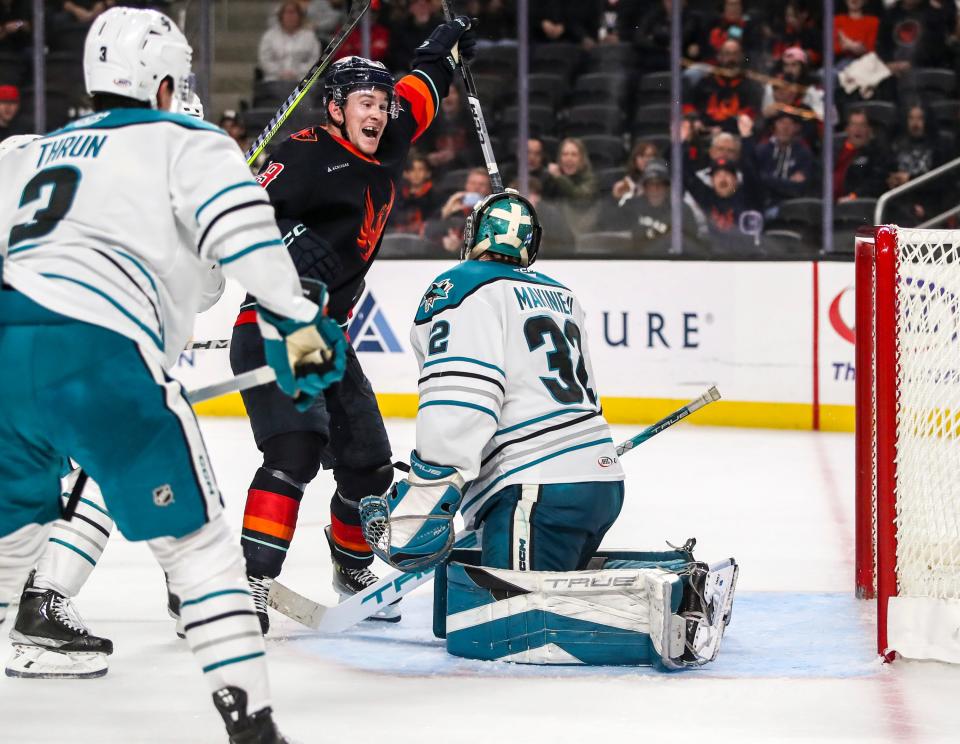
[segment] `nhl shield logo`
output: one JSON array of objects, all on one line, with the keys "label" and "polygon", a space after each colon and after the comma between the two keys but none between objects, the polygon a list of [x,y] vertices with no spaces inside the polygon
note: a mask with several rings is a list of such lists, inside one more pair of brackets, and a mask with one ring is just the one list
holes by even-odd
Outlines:
[{"label": "nhl shield logo", "polygon": [[153,490],[153,500],[156,506],[161,507],[165,507],[174,502],[174,494],[170,484],[165,484]]}]

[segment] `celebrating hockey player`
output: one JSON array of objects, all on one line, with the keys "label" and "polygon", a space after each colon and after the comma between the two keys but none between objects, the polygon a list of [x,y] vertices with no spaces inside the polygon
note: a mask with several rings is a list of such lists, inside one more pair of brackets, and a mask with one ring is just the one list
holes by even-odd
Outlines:
[{"label": "celebrating hockey player", "polygon": [[273,722],[263,646],[240,557],[222,516],[222,503],[196,419],[179,384],[164,371],[177,358],[191,330],[211,260],[256,295],[266,361],[275,370],[280,389],[306,404],[344,374],[344,335],[325,314],[325,288],[319,283],[310,289],[315,302],[305,296],[266,199],[259,190],[234,143],[220,129],[169,110],[190,94],[191,47],[169,18],[155,11],[114,8],[99,16],[87,34],[83,72],[97,112],[10,153],[0,161],[0,252],[5,253],[0,304],[0,475],[0,594],[8,596],[22,579],[23,555],[40,550],[45,526],[59,516],[61,458],[72,457],[100,485],[104,501],[121,532],[130,540],[146,540],[181,599],[187,640],[198,659],[232,741],[282,742]]},{"label": "celebrating hockey player", "polygon": [[[728,618],[736,566],[731,562],[715,572],[692,559],[693,541],[675,552],[642,555],[609,569],[627,571],[611,594],[612,577],[583,576],[624,503],[624,477],[608,425],[603,415],[589,357],[583,310],[571,289],[529,267],[537,257],[542,232],[532,203],[513,190],[488,196],[475,206],[465,225],[461,264],[433,280],[420,302],[410,340],[420,367],[416,449],[410,454],[410,475],[381,496],[371,495],[361,501],[362,526],[368,543],[387,563],[407,571],[434,566],[448,555],[454,543],[453,518],[460,510],[469,529],[480,530],[480,564],[492,571],[451,575],[459,597],[456,635],[448,636],[448,649],[463,656],[544,663],[650,663],[648,636],[666,666],[695,665],[713,659]],[[549,630],[571,631],[574,648],[603,633],[621,632],[641,652],[632,656],[610,646],[576,656],[542,641]],[[512,637],[508,615],[534,613],[517,623],[527,631]],[[565,595],[564,580],[587,588]],[[515,601],[493,611],[489,606],[512,595]],[[573,607],[572,615],[555,620],[565,606]],[[547,581],[528,572],[554,572]],[[474,608],[478,619],[463,619]],[[538,616],[545,632],[536,633]]]},{"label": "celebrating hockey player", "polygon": [[[334,63],[323,82],[323,105],[327,123],[299,131],[283,143],[258,175],[275,209],[284,239],[301,276],[325,281],[330,290],[329,314],[343,324],[362,291],[365,274],[376,257],[410,147],[432,123],[441,99],[447,94],[454,73],[453,46],[468,58],[475,43],[466,16],[438,26],[414,54],[411,73],[396,83],[383,64],[352,56]],[[331,499],[331,525],[326,529],[334,570],[334,587],[343,598],[377,581],[369,567],[374,557],[363,538],[357,509],[361,497],[382,492],[392,483],[391,449],[372,389],[352,347],[347,354],[347,371],[341,383],[330,388],[309,407],[296,404],[271,385],[244,391],[243,398],[263,463],[254,476],[248,492],[242,541],[250,583],[264,633],[268,631],[267,598],[273,579],[279,575],[296,527],[301,495],[321,468],[332,468],[337,488]],[[231,365],[237,374],[263,364],[262,344],[251,297],[237,319],[231,344]],[[399,609],[391,606],[379,613],[379,619],[399,620]]]}]

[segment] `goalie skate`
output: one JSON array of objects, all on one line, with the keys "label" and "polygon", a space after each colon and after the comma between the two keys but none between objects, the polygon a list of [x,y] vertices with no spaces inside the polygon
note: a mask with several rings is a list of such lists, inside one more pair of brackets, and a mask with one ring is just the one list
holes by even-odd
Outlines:
[{"label": "goalie skate", "polygon": [[717,657],[724,632],[732,617],[732,606],[739,568],[734,559],[732,558],[702,569],[699,563],[690,579],[690,587],[692,591],[691,609],[680,613],[685,622],[685,649],[679,661],[682,666],[701,666],[712,661]]}]

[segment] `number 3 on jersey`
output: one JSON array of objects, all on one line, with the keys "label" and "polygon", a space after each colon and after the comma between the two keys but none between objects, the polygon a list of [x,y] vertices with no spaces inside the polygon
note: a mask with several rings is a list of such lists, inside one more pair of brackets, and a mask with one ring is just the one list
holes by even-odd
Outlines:
[{"label": "number 3 on jersey", "polygon": [[[582,403],[585,395],[592,405],[596,405],[596,394],[590,386],[583,353],[580,328],[572,321],[566,320],[562,332],[554,319],[548,316],[533,316],[524,323],[524,333],[529,349],[535,351],[544,345],[548,335],[553,345],[553,350],[547,352],[548,369],[558,373],[559,379],[541,376],[541,381],[553,397],[559,402],[565,404]],[[578,360],[575,368],[572,357],[573,347],[578,351]]]},{"label": "number 3 on jersey", "polygon": [[52,232],[71,207],[81,178],[80,171],[70,165],[46,169],[36,174],[25,186],[19,204],[21,208],[39,200],[43,197],[45,187],[50,187],[47,203],[34,213],[32,221],[15,225],[11,229],[8,242],[11,247],[25,240],[42,237]]}]

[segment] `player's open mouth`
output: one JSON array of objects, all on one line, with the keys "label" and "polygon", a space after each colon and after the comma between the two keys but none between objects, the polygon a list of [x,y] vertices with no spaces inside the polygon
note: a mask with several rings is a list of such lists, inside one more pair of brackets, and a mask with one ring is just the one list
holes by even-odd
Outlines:
[{"label": "player's open mouth", "polygon": [[374,139],[376,139],[379,134],[379,130],[375,127],[363,127],[360,132],[365,136]]}]

